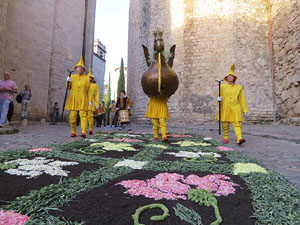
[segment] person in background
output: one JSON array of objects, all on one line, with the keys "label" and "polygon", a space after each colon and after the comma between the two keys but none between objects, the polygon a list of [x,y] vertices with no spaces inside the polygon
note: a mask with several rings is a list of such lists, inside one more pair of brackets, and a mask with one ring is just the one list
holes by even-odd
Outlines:
[{"label": "person in background", "polygon": [[25,85],[25,88],[21,90],[20,95],[21,93],[22,99],[22,110],[21,117],[22,121],[23,119],[27,119],[27,116],[28,106],[30,102],[31,96],[32,98],[32,93],[29,85]]},{"label": "person in background", "polygon": [[54,106],[53,107],[53,123],[56,123],[58,114],[59,114],[59,111],[58,102],[55,102]]},{"label": "person in background", "polygon": [[[132,103],[129,97],[127,96],[125,91],[123,89],[120,93],[120,96],[117,101],[116,108],[117,111],[122,110],[128,110],[129,114],[129,116],[131,115],[130,112],[130,108],[132,107]],[[131,130],[129,126],[131,124],[127,123],[126,122],[127,129],[130,130]],[[121,128],[120,126],[119,130],[124,129],[124,124],[121,124]]]},{"label": "person in background", "polygon": [[14,108],[14,104],[12,100],[9,105],[8,113],[7,114],[7,120],[10,122],[13,115]]},{"label": "person in background", "polygon": [[116,113],[116,105],[115,100],[112,100],[112,101],[109,107],[110,111],[109,118],[110,126],[111,128],[113,123],[114,123],[116,127],[115,115]]},{"label": "person in background", "polygon": [[[232,123],[237,139],[237,144],[240,145],[246,141],[242,137],[242,123],[241,123],[244,119],[242,114],[247,114],[248,110],[242,86],[235,83],[237,79],[237,77],[234,72],[235,68],[235,64],[232,64],[229,73],[223,78],[228,84],[221,84],[221,92],[219,97],[216,98],[221,106],[221,119],[224,136],[223,137],[223,142],[228,145],[229,124]],[[219,111],[215,119],[219,120]]]},{"label": "person in background", "polygon": [[101,127],[102,123],[103,120],[103,125],[105,128],[106,124],[106,117],[105,119],[106,114],[105,103],[103,100],[102,103],[100,107],[100,113],[102,113],[98,116],[97,123],[97,127]]},{"label": "person in background", "polygon": [[89,130],[89,134],[91,135],[93,134],[94,120],[94,115],[96,111],[96,109],[98,109],[100,104],[99,101],[99,89],[98,85],[94,83],[94,76],[92,75],[91,68],[90,69],[88,74],[90,81],[90,86],[88,94],[92,102],[92,105],[89,105],[88,110],[88,116]]},{"label": "person in background", "polygon": [[10,79],[10,74],[9,72],[5,72],[4,75],[4,80],[0,80],[0,128],[8,125],[7,115],[10,103],[11,102],[13,101],[14,94],[18,93],[18,88],[15,82],[11,80]]}]

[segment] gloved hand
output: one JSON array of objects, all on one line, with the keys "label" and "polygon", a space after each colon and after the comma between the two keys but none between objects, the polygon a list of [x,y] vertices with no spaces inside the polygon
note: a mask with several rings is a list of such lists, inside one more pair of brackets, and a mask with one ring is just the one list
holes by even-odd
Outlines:
[{"label": "gloved hand", "polygon": [[220,103],[222,99],[222,96],[218,96],[217,99]]},{"label": "gloved hand", "polygon": [[98,107],[100,106],[96,106],[96,109],[100,108]]},{"label": "gloved hand", "polygon": [[69,75],[66,80],[67,82],[71,80],[71,77]]},{"label": "gloved hand", "polygon": [[89,102],[89,106],[92,106],[92,102]]}]

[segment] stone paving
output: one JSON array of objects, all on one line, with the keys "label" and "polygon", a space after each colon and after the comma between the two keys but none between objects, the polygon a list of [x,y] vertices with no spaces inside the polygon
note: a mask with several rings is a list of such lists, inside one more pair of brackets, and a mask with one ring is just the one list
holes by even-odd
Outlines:
[{"label": "stone paving", "polygon": [[[241,146],[237,145],[234,133],[231,128],[228,147],[231,147],[238,151],[244,152],[248,156],[253,157],[260,161],[269,168],[282,174],[300,190],[300,126],[274,124],[266,125],[253,125],[243,125],[243,132],[246,143]],[[79,140],[80,136],[73,138],[70,137],[70,126],[66,123],[54,125],[35,123],[29,123],[26,128],[20,128],[20,133],[5,135],[0,135],[0,152],[12,149],[30,148],[39,147],[47,144],[60,143],[64,143]],[[218,126],[215,122],[214,124],[204,124],[197,127],[193,126],[185,127],[180,127],[168,126],[168,132],[188,132],[197,134],[203,136],[209,136],[222,142],[222,136],[218,136]],[[138,125],[132,124],[132,131],[152,132],[152,126]],[[115,130],[115,128],[108,127],[96,128],[94,132],[104,130]],[[77,127],[77,133],[80,134],[79,127]]]}]

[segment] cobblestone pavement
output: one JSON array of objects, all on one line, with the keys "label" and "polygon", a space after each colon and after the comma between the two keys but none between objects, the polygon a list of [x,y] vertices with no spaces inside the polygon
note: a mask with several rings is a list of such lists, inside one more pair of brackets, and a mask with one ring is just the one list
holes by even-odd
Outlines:
[{"label": "cobblestone pavement", "polygon": [[[300,191],[300,126],[284,125],[270,124],[272,125],[243,125],[243,136],[246,140],[245,144],[241,146],[237,145],[234,133],[232,129],[230,130],[230,134],[228,147],[231,147],[238,151],[244,152],[248,156],[253,157],[260,161],[269,168],[282,174],[296,186],[297,186]],[[21,128],[18,134],[0,135],[0,152],[12,149],[16,149],[38,147],[48,144],[59,143],[64,143],[79,140],[81,137],[70,138],[70,127],[66,123],[54,125],[35,123],[31,123],[25,128]],[[208,136],[218,140],[218,141],[222,141],[222,136],[218,136],[218,125],[216,124],[206,124],[196,127],[192,126],[186,127],[180,127],[168,126],[168,132],[189,132],[204,136]],[[149,125],[136,125],[132,124],[132,131],[148,132],[152,132],[152,127]],[[97,128],[93,131],[95,132],[103,130],[114,130],[115,128],[108,127]],[[77,127],[77,133],[80,134],[79,127]]]}]

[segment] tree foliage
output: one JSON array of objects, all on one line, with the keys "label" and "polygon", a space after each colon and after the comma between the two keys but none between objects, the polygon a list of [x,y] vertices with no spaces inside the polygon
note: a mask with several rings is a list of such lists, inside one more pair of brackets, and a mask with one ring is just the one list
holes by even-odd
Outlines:
[{"label": "tree foliage", "polygon": [[118,83],[117,94],[117,98],[121,97],[120,96],[120,91],[125,90],[125,80],[124,69],[124,65],[123,58],[121,58],[120,74],[119,76]]}]

